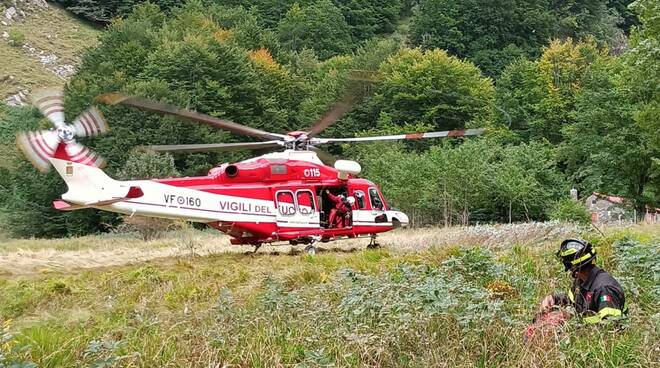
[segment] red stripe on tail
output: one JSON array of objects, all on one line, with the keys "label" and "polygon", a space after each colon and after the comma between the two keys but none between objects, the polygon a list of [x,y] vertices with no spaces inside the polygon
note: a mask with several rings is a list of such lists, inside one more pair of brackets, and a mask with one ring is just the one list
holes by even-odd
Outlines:
[{"label": "red stripe on tail", "polygon": [[464,136],[465,134],[465,130],[461,130],[463,129],[459,130],[453,130],[448,132],[447,137],[457,137]]}]

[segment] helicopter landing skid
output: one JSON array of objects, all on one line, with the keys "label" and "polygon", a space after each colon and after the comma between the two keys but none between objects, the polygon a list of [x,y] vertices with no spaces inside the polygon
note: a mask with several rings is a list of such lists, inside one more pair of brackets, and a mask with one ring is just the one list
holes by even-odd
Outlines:
[{"label": "helicopter landing skid", "polygon": [[375,234],[371,234],[370,241],[371,242],[367,245],[367,249],[377,249],[381,248],[381,245],[376,241],[377,235]]},{"label": "helicopter landing skid", "polygon": [[254,255],[263,244],[264,243],[257,243],[252,245],[254,245],[254,250],[250,251],[246,251],[245,250],[244,255],[250,256],[248,255]]},{"label": "helicopter landing skid", "polygon": [[321,238],[320,236],[312,236],[310,242],[304,249],[309,255],[315,255],[317,249],[315,245]]}]

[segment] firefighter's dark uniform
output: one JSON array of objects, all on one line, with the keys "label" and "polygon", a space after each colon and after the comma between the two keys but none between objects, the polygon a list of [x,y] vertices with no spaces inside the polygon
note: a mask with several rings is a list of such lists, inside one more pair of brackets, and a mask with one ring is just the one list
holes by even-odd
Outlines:
[{"label": "firefighter's dark uniform", "polygon": [[582,316],[585,323],[597,323],[608,317],[618,317],[626,312],[625,305],[625,297],[623,289],[617,281],[608,273],[604,270],[594,265],[586,281],[582,283],[579,279],[576,278],[572,287],[568,294],[557,294],[553,295],[556,304],[564,306],[573,305],[578,313]]}]

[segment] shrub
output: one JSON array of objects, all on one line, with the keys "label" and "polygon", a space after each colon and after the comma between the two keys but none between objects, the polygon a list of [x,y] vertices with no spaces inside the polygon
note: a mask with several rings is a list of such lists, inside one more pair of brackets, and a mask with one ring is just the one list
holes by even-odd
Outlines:
[{"label": "shrub", "polygon": [[615,262],[617,266],[618,272],[624,276],[620,280],[626,290],[631,292],[631,294],[637,296],[638,302],[654,305],[660,300],[660,246],[657,242],[643,243],[627,237],[618,241],[613,244],[614,251],[613,256]]},{"label": "shrub", "polygon": [[179,176],[180,174],[175,167],[173,158],[169,153],[161,154],[155,152],[135,150],[130,156],[124,165],[117,173],[118,178],[122,180],[132,180]]},{"label": "shrub", "polygon": [[48,289],[52,294],[68,295],[72,293],[72,289],[71,288],[67,283],[66,281],[62,280],[54,279],[56,280],[50,280],[48,284]]},{"label": "shrub", "polygon": [[116,231],[123,232],[138,232],[144,241],[148,241],[162,238],[167,231],[169,231],[174,221],[166,219],[148,217],[138,216],[123,216],[122,219],[123,224],[118,227]]},{"label": "shrub", "polygon": [[11,354],[28,350],[30,346],[16,341],[14,335],[10,333],[11,322],[10,320],[4,321],[0,320],[0,367],[30,368],[38,367],[33,363],[21,360],[16,360],[8,356]]},{"label": "shrub", "polygon": [[549,218],[553,220],[575,222],[581,224],[589,224],[591,221],[591,216],[584,205],[580,202],[570,199],[562,199],[555,203],[549,212]]},{"label": "shrub", "polygon": [[22,32],[15,30],[10,30],[9,33],[9,41],[12,46],[21,46],[24,44],[25,40],[25,36]]}]

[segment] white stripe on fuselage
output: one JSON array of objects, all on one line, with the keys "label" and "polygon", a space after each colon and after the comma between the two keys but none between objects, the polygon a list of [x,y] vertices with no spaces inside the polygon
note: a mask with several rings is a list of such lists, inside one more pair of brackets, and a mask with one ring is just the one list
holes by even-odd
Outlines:
[{"label": "white stripe on fuselage", "polygon": [[126,185],[140,187],[144,194],[141,198],[129,199],[98,208],[122,213],[171,218],[182,218],[193,221],[209,222],[216,221],[239,222],[275,222],[275,208],[272,201],[216,194],[187,188],[178,187],[146,180],[140,181],[126,181]]},{"label": "white stripe on fuselage", "polygon": [[126,199],[104,206],[94,206],[99,209],[114,212],[147,216],[180,219],[203,222],[223,221],[232,222],[276,222],[276,210],[272,200],[264,200],[217,194],[182,187],[178,187],[148,180],[120,181],[115,180],[106,175],[101,169],[73,162],[51,158],[52,163],[67,184],[69,190],[62,195],[62,199],[71,203],[82,205],[121,198],[125,197],[130,187],[139,187],[143,193],[142,197],[131,199]]}]

